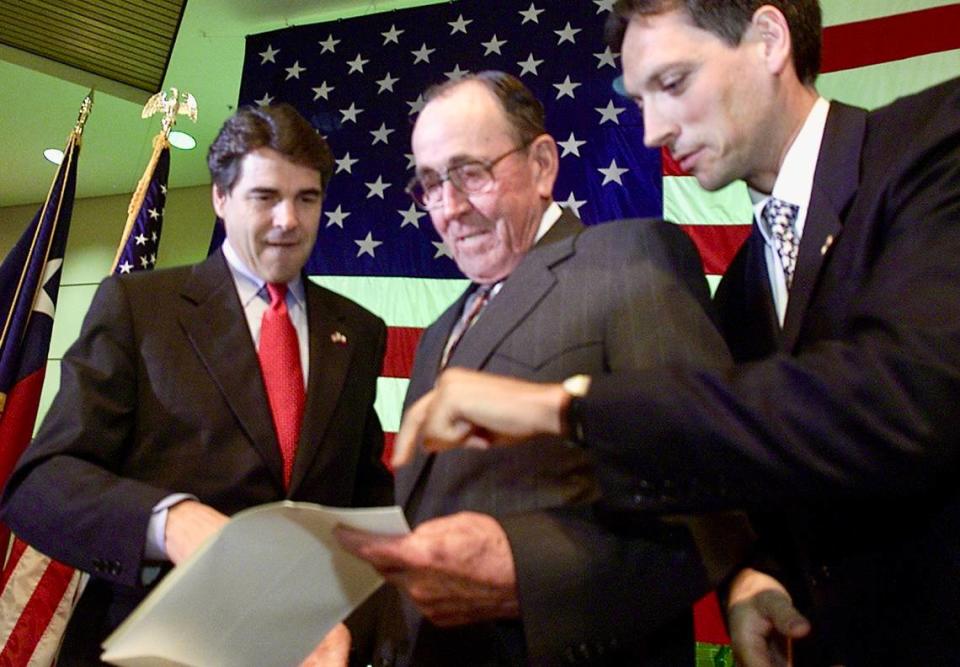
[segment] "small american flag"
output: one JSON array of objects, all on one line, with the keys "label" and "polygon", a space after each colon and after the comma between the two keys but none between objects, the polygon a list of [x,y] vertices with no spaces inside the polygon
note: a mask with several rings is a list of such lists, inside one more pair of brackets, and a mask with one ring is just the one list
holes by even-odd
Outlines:
[{"label": "small american flag", "polygon": [[111,273],[121,274],[152,269],[156,264],[166,202],[170,157],[170,145],[162,132],[154,138],[154,149],[148,164],[128,207],[128,219],[123,231]]}]

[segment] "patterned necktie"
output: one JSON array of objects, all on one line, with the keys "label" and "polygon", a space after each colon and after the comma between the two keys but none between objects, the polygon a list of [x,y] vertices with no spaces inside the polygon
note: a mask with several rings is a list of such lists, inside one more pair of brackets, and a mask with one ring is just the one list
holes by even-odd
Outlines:
[{"label": "patterned necktie", "polygon": [[294,459],[305,405],[304,385],[297,334],[289,317],[285,299],[287,288],[286,284],[266,284],[271,303],[262,318],[258,356],[283,463],[284,487],[289,488]]},{"label": "patterned necktie", "polygon": [[444,368],[463,336],[478,317],[480,313],[489,301],[494,284],[489,285],[480,285],[470,297],[471,301],[467,305],[463,313],[450,334],[441,359],[440,368]]},{"label": "patterned necktie", "polygon": [[795,226],[799,209],[797,205],[771,197],[763,208],[762,217],[766,225],[782,264],[787,288],[791,287],[798,252],[799,244]]}]

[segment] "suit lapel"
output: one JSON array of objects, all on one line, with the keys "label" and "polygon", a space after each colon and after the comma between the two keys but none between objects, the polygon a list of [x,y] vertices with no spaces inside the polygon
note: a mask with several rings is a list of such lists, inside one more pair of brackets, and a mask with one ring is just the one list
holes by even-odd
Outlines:
[{"label": "suit lapel", "polygon": [[[465,334],[448,362],[448,366],[482,369],[495,349],[537,304],[556,282],[550,268],[574,253],[574,238],[584,227],[577,217],[565,210],[561,217],[528,254],[483,311],[482,315]],[[465,301],[470,291],[468,290],[428,329],[430,338],[423,341],[417,354],[412,381],[405,407],[432,387],[440,370],[439,364],[447,338],[461,315]],[[433,456],[418,451],[412,463],[396,475],[395,500],[410,513],[415,492],[429,473]]]},{"label": "suit lapel", "polygon": [[307,402],[291,479],[290,494],[295,491],[314,462],[347,378],[356,337],[342,316],[333,310],[325,298],[323,289],[311,282],[304,275],[309,335],[309,374],[307,392]]},{"label": "suit lapel", "polygon": [[562,216],[521,262],[504,283],[499,293],[493,298],[477,321],[465,334],[448,362],[448,366],[459,366],[474,369],[482,369],[496,348],[518,324],[522,322],[557,282],[551,269],[557,263],[571,256],[574,251],[574,241],[578,232],[583,229],[583,224],[566,210]]},{"label": "suit lapel", "polygon": [[[471,292],[468,288],[424,333],[417,350],[414,365],[404,403],[404,413],[409,406],[432,388],[440,371],[439,367],[446,341],[464,308],[464,303]],[[413,461],[405,467],[395,471],[395,500],[399,506],[405,506],[416,483],[423,473],[432,456],[417,448]]]},{"label": "suit lapel", "polygon": [[802,323],[824,261],[842,231],[842,219],[859,185],[860,177],[860,157],[866,129],[866,111],[832,101],[828,116],[815,173],[809,211],[804,227],[793,284],[790,291],[781,339],[781,349],[790,353],[797,343]]},{"label": "suit lapel", "polygon": [[223,395],[232,413],[254,448],[258,451],[280,487],[283,486],[282,463],[257,357],[245,316],[236,291],[232,277],[221,252],[217,252],[195,268],[193,276],[181,291],[181,296],[189,306],[179,318],[188,339]]}]

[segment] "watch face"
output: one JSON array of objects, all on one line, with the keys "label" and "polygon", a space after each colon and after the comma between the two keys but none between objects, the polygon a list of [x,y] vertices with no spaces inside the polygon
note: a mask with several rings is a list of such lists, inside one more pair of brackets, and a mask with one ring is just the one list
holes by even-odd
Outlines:
[{"label": "watch face", "polygon": [[564,390],[572,396],[577,397],[585,397],[588,391],[591,383],[591,376],[583,374],[579,374],[567,378],[562,384]]}]

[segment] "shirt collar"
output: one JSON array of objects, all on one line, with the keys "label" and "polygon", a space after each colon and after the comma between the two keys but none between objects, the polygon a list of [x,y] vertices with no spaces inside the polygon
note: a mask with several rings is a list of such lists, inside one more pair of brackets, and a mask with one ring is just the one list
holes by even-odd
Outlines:
[{"label": "shirt collar", "polygon": [[830,104],[824,97],[819,97],[811,109],[800,131],[787,151],[770,195],[749,188],[750,195],[757,217],[762,211],[763,207],[771,196],[796,205],[803,209],[809,205],[815,172]]},{"label": "shirt collar", "polygon": [[539,241],[552,227],[559,219],[562,214],[562,210],[557,202],[552,201],[543,214],[541,220],[534,242],[535,243]]},{"label": "shirt collar", "polygon": [[[563,211],[561,207],[554,201],[552,201],[542,215],[540,224],[534,241],[534,245],[546,234],[559,219],[562,215]],[[503,284],[509,276],[507,276],[494,284],[490,291],[490,298],[496,296],[502,288]]]},{"label": "shirt collar", "polygon": [[[251,270],[240,258],[230,244],[229,239],[225,239],[222,245],[222,250],[236,287],[242,305],[245,309],[255,298],[266,298],[265,281]],[[295,304],[304,305],[305,299],[305,287],[301,276],[300,275],[287,283],[288,295],[293,298]]]}]

